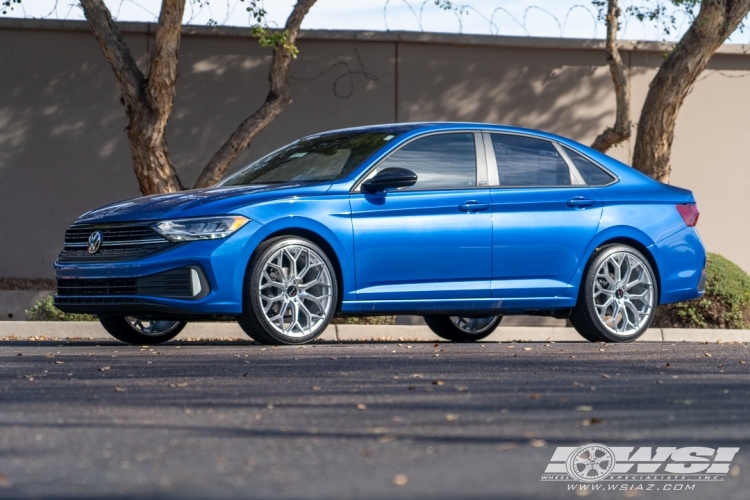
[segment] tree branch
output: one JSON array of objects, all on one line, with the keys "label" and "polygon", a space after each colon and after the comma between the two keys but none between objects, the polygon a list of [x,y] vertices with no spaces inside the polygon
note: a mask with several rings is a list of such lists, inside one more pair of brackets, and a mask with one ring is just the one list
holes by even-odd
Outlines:
[{"label": "tree branch", "polygon": [[177,74],[178,56],[181,38],[181,29],[185,0],[163,0],[151,55],[146,93],[152,110],[159,116],[160,125],[165,126],[171,111],[174,99]]},{"label": "tree branch", "polygon": [[631,134],[631,123],[629,110],[630,100],[629,84],[617,45],[617,36],[620,12],[617,0],[608,0],[608,8],[606,18],[607,33],[606,42],[606,57],[614,87],[616,98],[616,118],[614,126],[606,128],[594,141],[592,148],[604,153],[612,146],[628,139]]},{"label": "tree branch", "polygon": [[149,76],[145,77],[138,67],[121,33],[115,24],[109,11],[102,0],[80,0],[86,17],[92,30],[120,85],[122,98],[128,120],[127,131],[133,165],[143,195],[172,192],[183,189],[178,176],[170,160],[166,139],[166,126],[173,104],[177,71],[177,58],[180,41],[182,16],[184,9],[185,0],[163,0],[153,49],[150,55]]},{"label": "tree branch", "polygon": [[123,100],[129,115],[133,109],[137,107],[140,100],[141,90],[145,77],[138,67],[126,43],[122,34],[115,24],[108,9],[101,0],[80,0],[86,18],[95,37],[114,72],[120,86]]},{"label": "tree branch", "polygon": [[677,115],[685,99],[690,92],[697,78],[704,70],[715,52],[737,28],[750,11],[750,0],[704,0],[701,4],[700,12],[681,39],[663,62],[651,83],[642,111],[638,126],[633,158],[633,167],[662,182],[669,182],[671,171],[670,157]]},{"label": "tree branch", "polygon": [[270,90],[263,105],[242,123],[216,153],[206,166],[195,184],[194,188],[201,188],[210,186],[220,181],[228,168],[241,152],[249,146],[254,137],[276,118],[291,101],[289,89],[289,69],[293,54],[291,49],[294,45],[303,19],[316,0],[298,0],[286,22],[285,31],[287,35],[286,42],[275,47],[269,75]]}]

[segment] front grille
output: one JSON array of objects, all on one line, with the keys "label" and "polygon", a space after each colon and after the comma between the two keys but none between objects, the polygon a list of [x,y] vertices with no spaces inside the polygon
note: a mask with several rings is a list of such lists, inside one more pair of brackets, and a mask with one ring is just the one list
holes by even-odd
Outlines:
[{"label": "front grille", "polygon": [[190,268],[182,268],[168,271],[153,275],[137,278],[72,279],[58,279],[58,297],[121,296],[131,296],[135,295],[170,298],[193,298]]},{"label": "front grille", "polygon": [[[150,227],[150,223],[126,223],[122,224],[99,225],[95,224],[79,224],[71,226],[66,232],[64,246],[57,259],[62,262],[69,261],[116,261],[140,259],[170,248],[176,245],[166,239]],[[88,238],[96,231],[100,231],[102,235],[102,241],[100,249],[94,254],[88,253]]]}]

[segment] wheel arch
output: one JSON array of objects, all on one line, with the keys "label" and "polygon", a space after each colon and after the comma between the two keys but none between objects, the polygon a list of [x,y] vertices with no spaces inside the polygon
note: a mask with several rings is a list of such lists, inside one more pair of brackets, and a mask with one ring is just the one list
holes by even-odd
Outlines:
[{"label": "wheel arch", "polygon": [[341,261],[333,246],[321,235],[309,229],[300,227],[287,227],[268,234],[260,243],[253,252],[246,265],[246,273],[250,271],[249,266],[262,243],[273,238],[284,237],[298,237],[306,239],[312,242],[322,249],[333,265],[338,287],[337,299],[335,313],[340,312],[344,293],[343,292],[344,282]]},{"label": "wheel arch", "polygon": [[[653,254],[646,245],[642,242],[635,238],[626,236],[614,236],[598,244],[590,254],[583,269],[587,269],[590,263],[601,250],[605,247],[617,244],[621,244],[629,246],[637,250],[646,257],[654,272],[659,293],[658,298],[661,304],[662,287],[659,267]],[[580,275],[582,279],[583,274]]]}]

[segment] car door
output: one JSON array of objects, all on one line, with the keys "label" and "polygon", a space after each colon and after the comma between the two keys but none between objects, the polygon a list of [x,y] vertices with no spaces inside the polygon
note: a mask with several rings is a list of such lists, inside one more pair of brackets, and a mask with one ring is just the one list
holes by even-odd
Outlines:
[{"label": "car door", "polygon": [[[375,168],[379,171],[391,167],[407,168],[417,174],[417,183],[408,188],[374,194],[359,192],[352,193],[350,199],[354,240],[356,288],[358,300],[379,300],[383,301],[433,299],[490,298],[492,224],[491,199],[486,180],[486,166],[480,132],[451,132],[421,136],[407,143],[391,154]],[[477,175],[477,149],[479,153],[481,172]]]},{"label": "car door", "polygon": [[[546,139],[513,134],[483,133],[488,152],[493,218],[493,271],[492,296],[505,299],[556,297],[563,294],[580,264],[585,251],[598,228],[602,212],[602,202],[592,189],[585,185],[582,177],[571,163],[562,147]],[[513,301],[504,301],[506,307],[512,307]]]}]

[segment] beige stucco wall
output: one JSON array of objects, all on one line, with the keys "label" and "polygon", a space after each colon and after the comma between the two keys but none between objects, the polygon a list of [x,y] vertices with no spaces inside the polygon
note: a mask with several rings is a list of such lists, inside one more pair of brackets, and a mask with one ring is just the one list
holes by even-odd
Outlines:
[{"label": "beige stucco wall", "polygon": [[[614,119],[614,99],[600,41],[398,33],[305,32],[299,42],[301,54],[291,67],[293,103],[241,156],[234,169],[302,135],[334,128],[395,121],[462,120],[509,124],[544,129],[588,143]],[[124,131],[126,124],[114,76],[84,23],[1,20],[0,25],[0,277],[52,277],[52,266],[66,227],[83,212],[108,202],[139,195]],[[750,183],[750,160],[745,152],[750,108],[750,58],[741,47],[723,47],[688,98],[679,119],[673,154],[673,183],[695,190],[702,212],[699,228],[709,250],[722,253],[750,272],[750,254],[746,250],[747,189]],[[208,159],[242,119],[265,99],[270,54],[239,29],[189,28],[182,41],[176,102],[167,133],[171,155],[184,184],[192,184]],[[633,115],[635,120],[665,48],[658,43],[624,44],[632,85]],[[152,27],[130,23],[122,26],[132,49],[143,64]],[[627,162],[633,145],[628,143],[610,153]]]}]

